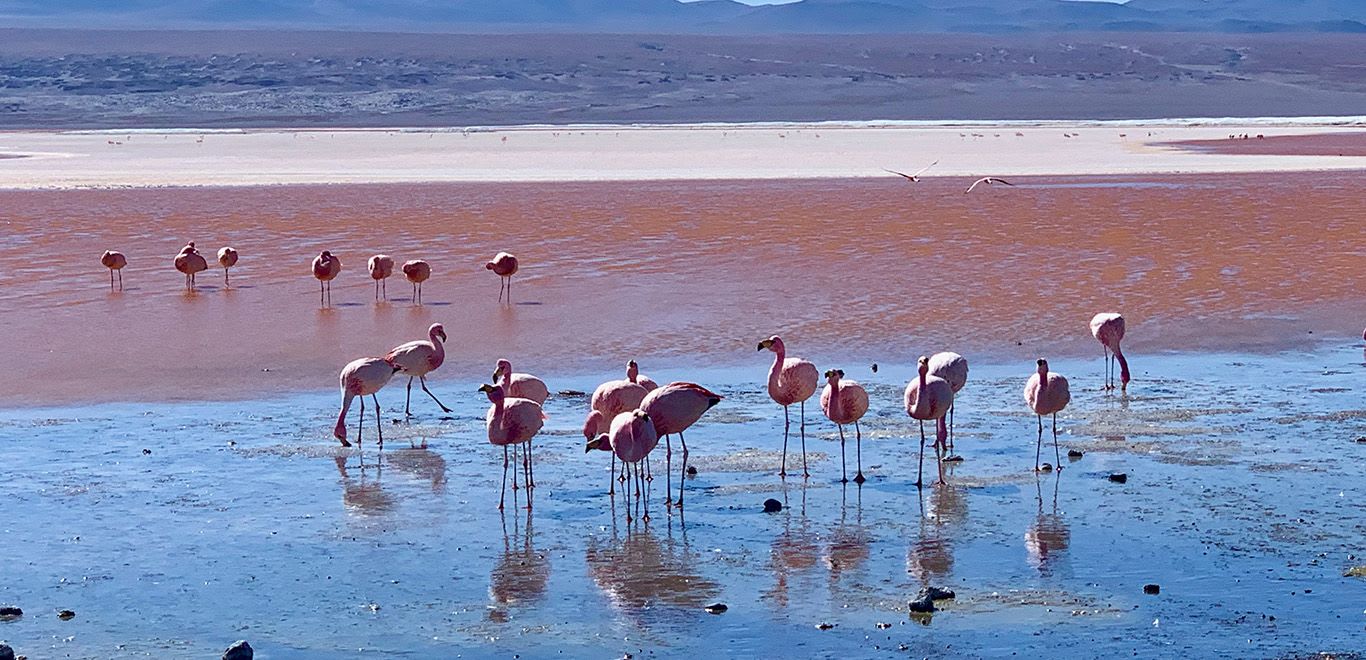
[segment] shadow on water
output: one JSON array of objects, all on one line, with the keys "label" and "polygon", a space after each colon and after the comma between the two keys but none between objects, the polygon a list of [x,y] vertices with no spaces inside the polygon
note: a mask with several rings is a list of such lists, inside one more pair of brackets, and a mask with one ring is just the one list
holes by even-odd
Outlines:
[{"label": "shadow on water", "polygon": [[1071,540],[1070,528],[1058,510],[1058,494],[1061,481],[1061,473],[1056,473],[1053,479],[1053,487],[1049,512],[1045,514],[1045,502],[1042,484],[1044,478],[1040,475],[1036,476],[1037,513],[1024,535],[1024,542],[1030,564],[1043,576],[1050,576],[1064,566]]},{"label": "shadow on water", "polygon": [[[490,600],[486,617],[491,621],[503,624],[510,620],[511,608],[530,606],[544,598],[551,573],[551,566],[547,554],[535,548],[532,510],[513,507],[510,512],[502,512],[503,548],[491,572],[488,592]],[[507,526],[509,516],[513,517],[513,527],[510,535]]]}]

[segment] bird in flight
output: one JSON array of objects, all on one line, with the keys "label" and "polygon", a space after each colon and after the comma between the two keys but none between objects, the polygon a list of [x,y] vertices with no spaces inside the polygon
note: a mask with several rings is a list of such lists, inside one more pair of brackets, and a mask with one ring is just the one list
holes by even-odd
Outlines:
[{"label": "bird in flight", "polygon": [[994,185],[995,184],[1001,184],[1009,186],[1015,186],[1002,178],[987,176],[979,179],[972,183],[964,194],[969,193],[980,184]]},{"label": "bird in flight", "polygon": [[900,176],[911,182],[920,182],[920,175],[921,175],[939,162],[938,159],[913,174],[907,174],[897,171],[884,168],[884,171]]}]

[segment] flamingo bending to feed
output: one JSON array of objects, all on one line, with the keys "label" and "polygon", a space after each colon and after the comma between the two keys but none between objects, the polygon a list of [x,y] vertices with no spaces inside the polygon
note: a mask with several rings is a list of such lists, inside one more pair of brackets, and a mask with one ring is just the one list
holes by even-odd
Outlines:
[{"label": "flamingo bending to feed", "polygon": [[236,249],[229,246],[221,248],[217,254],[217,260],[220,266],[224,269],[225,281],[225,288],[230,286],[228,270],[238,262],[238,253]]},{"label": "flamingo bending to feed", "polygon": [[370,276],[375,282],[375,298],[377,301],[381,299],[380,288],[382,282],[384,285],[384,299],[387,299],[387,278],[391,276],[393,272],[395,262],[391,256],[383,254],[378,254],[369,258],[367,265]]},{"label": "flamingo bending to feed", "polygon": [[652,391],[658,387],[657,382],[645,375],[639,373],[638,364],[633,360],[629,360],[627,367],[627,378],[630,382],[639,384],[648,391]]},{"label": "flamingo bending to feed", "polygon": [[1038,371],[1031,376],[1024,389],[1024,400],[1038,418],[1038,440],[1036,446],[1036,472],[1042,469],[1039,461],[1043,432],[1042,416],[1051,414],[1053,418],[1053,434],[1055,449],[1055,459],[1058,463],[1058,470],[1062,469],[1057,439],[1056,413],[1064,409],[1071,399],[1067,379],[1061,375],[1048,370],[1048,362],[1041,357],[1037,361]]},{"label": "flamingo bending to feed", "polygon": [[[597,413],[597,426],[588,440],[609,431],[610,423],[617,415],[639,408],[647,393],[644,387],[628,380],[613,380],[602,384],[595,389],[590,400],[590,419],[593,419],[592,413]],[[615,456],[612,461],[612,470],[615,475]],[[613,485],[609,489],[609,495],[615,494]],[[585,426],[585,434],[589,433]]]},{"label": "flamingo bending to feed", "polygon": [[683,502],[683,492],[687,469],[688,448],[682,432],[698,420],[705,412],[719,403],[723,397],[697,384],[686,382],[673,382],[654,390],[647,394],[640,407],[650,416],[656,432],[666,436],[666,472],[669,476],[670,481],[666,486],[666,502],[668,501],[671,488],[671,447],[668,443],[668,434],[679,434],[683,454],[678,505],[681,509]]},{"label": "flamingo bending to feed", "polygon": [[314,276],[320,283],[320,305],[330,304],[330,282],[342,271],[342,265],[340,259],[330,253],[330,251],[324,250],[312,261],[312,272]]},{"label": "flamingo bending to feed", "polygon": [[494,382],[503,386],[506,393],[510,396],[524,398],[532,400],[543,405],[549,394],[547,386],[541,379],[527,373],[513,373],[511,363],[504,358],[497,361],[493,377]]},{"label": "flamingo bending to feed", "polygon": [[357,445],[361,443],[364,408],[364,397],[369,395],[374,403],[377,431],[379,435],[379,448],[383,449],[382,427],[380,417],[381,410],[375,394],[389,382],[398,369],[382,358],[360,358],[346,365],[340,373],[340,384],[343,400],[333,435],[345,446],[350,446],[346,436],[345,418],[355,397],[361,397],[361,410],[357,428]]},{"label": "flamingo bending to feed", "polygon": [[422,283],[429,279],[431,274],[431,268],[428,262],[421,260],[412,260],[405,262],[402,266],[402,271],[409,282],[413,284],[413,302],[416,304],[422,304],[421,296],[422,290]]},{"label": "flamingo bending to feed", "polygon": [[782,464],[780,468],[780,476],[786,476],[785,465],[790,426],[788,407],[795,403],[800,403],[800,426],[803,461],[803,477],[810,477],[806,462],[804,402],[816,392],[819,376],[818,370],[811,362],[797,358],[787,358],[783,341],[779,336],[775,335],[758,343],[758,350],[770,350],[776,355],[768,376],[768,391],[772,399],[784,408],[785,426]]},{"label": "flamingo bending to feed", "polygon": [[121,252],[106,250],[101,257],[101,264],[110,271],[110,285],[111,291],[114,290],[115,280],[115,272],[118,271],[118,288],[122,291],[122,276],[121,271],[127,264],[127,259]]},{"label": "flamingo bending to feed", "polygon": [[[616,457],[607,438],[607,433],[610,429],[610,424],[601,411],[591,409],[584,422],[583,431],[586,443],[585,453],[589,452],[595,447],[601,451],[609,452],[611,456],[611,465],[609,475],[609,497],[615,497],[615,483],[617,479]],[[598,444],[594,444],[594,440],[599,440]]]},{"label": "flamingo bending to feed", "polygon": [[823,413],[838,427],[841,443],[842,482],[847,482],[847,471],[845,467],[845,438],[842,425],[854,424],[856,432],[856,450],[857,470],[855,482],[861,484],[866,480],[861,471],[861,432],[858,422],[868,410],[869,400],[866,390],[854,380],[842,380],[844,374],[843,370],[832,369],[825,372],[827,383],[821,394],[820,402]]},{"label": "flamingo bending to feed", "polygon": [[428,340],[417,340],[403,344],[389,351],[383,358],[399,370],[409,376],[405,401],[405,416],[410,416],[411,383],[414,377],[419,379],[422,390],[430,396],[446,414],[452,412],[431,393],[425,382],[425,375],[437,369],[443,364],[445,355],[443,343],[447,338],[443,325],[435,322],[429,327]]},{"label": "flamingo bending to feed", "polygon": [[1122,352],[1120,344],[1125,335],[1125,321],[1121,314],[1115,313],[1101,313],[1094,316],[1090,323],[1090,328],[1093,335],[1103,346],[1106,360],[1106,377],[1105,390],[1113,390],[1113,363],[1117,360],[1120,367],[1121,391],[1127,391],[1127,384],[1131,379],[1127,361]]},{"label": "flamingo bending to feed", "polygon": [[190,242],[180,251],[174,259],[174,267],[186,276],[186,288],[189,292],[194,290],[195,280],[195,274],[208,269],[207,261],[198,253],[194,242]]},{"label": "flamingo bending to feed", "polygon": [[[634,481],[636,501],[641,501],[642,487],[645,480],[641,465],[658,443],[658,432],[648,413],[639,409],[616,415],[612,421],[608,434],[594,439],[588,443],[587,451],[599,447],[604,442],[609,443],[616,457],[622,461],[630,480],[625,491],[630,494],[630,484]],[[649,522],[648,497],[644,497],[644,513],[642,520]],[[632,520],[630,506],[627,506],[627,521]]]},{"label": "flamingo bending to feed", "polygon": [[948,382],[953,392],[954,398],[949,407],[949,436],[945,460],[962,460],[954,455],[954,415],[957,394],[965,385],[968,375],[968,364],[965,358],[959,354],[952,352],[940,352],[931,356],[929,360],[929,375],[942,378]]},{"label": "flamingo bending to feed", "polygon": [[[527,443],[527,457],[524,467],[528,493],[527,509],[531,509],[530,492],[532,485],[530,449],[530,441],[543,427],[545,416],[539,404],[534,401],[522,398],[506,396],[502,386],[485,384],[478,390],[485,393],[492,404],[486,415],[486,420],[489,443],[504,448],[503,480],[499,506],[500,510],[504,508],[509,460],[507,447]],[[516,491],[516,471],[514,467],[513,487]]]},{"label": "flamingo bending to feed", "polygon": [[945,416],[953,400],[953,391],[948,382],[942,378],[929,375],[928,357],[922,356],[918,360],[918,378],[909,383],[904,394],[905,409],[910,416],[920,422],[920,455],[916,486],[920,488],[923,484],[923,465],[925,437],[924,421],[931,420],[936,421],[936,439],[934,444],[939,475],[937,483],[944,484],[941,450],[946,449],[947,429]]},{"label": "flamingo bending to feed", "polygon": [[517,258],[508,252],[498,252],[493,259],[485,264],[485,268],[492,271],[500,276],[500,288],[499,301],[502,302],[505,288],[507,293],[507,301],[511,303],[510,288],[511,276],[519,270],[519,264]]}]

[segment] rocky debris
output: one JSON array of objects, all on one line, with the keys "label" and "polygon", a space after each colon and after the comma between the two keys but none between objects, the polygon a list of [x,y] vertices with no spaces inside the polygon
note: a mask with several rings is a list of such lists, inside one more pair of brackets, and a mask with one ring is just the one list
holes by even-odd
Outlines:
[{"label": "rocky debris", "polygon": [[1113,473],[1108,475],[1108,480],[1117,483],[1127,483],[1127,473]]},{"label": "rocky debris", "polygon": [[1069,449],[1066,456],[1070,459],[1079,459],[1085,455],[1082,451],[1074,449]]},{"label": "rocky debris", "polygon": [[952,599],[956,598],[956,594],[951,590],[932,586],[928,586],[921,589],[915,597],[909,602],[908,606],[911,612],[916,613],[926,613],[933,612],[937,609],[934,605],[934,601],[941,600]]},{"label": "rocky debris", "polygon": [[782,511],[783,506],[781,502],[771,498],[764,501],[764,513],[773,513]]},{"label": "rocky debris", "polygon": [[1050,472],[1053,470],[1053,466],[1049,463],[1046,462],[1041,464],[1041,466],[1037,469],[1041,472]]},{"label": "rocky debris", "polygon": [[953,590],[931,586],[927,586],[922,591],[928,594],[932,600],[937,600],[956,599],[956,594]]},{"label": "rocky debris", "polygon": [[562,390],[557,393],[558,396],[567,397],[582,397],[586,396],[586,392],[569,389],[565,389],[567,390]]},{"label": "rocky debris", "polygon": [[23,612],[21,608],[14,606],[5,605],[0,607],[0,621],[16,619],[23,616]]},{"label": "rocky debris", "polygon": [[728,610],[728,606],[722,603],[713,603],[704,607],[704,609],[707,613],[714,614],[720,614],[725,612]]},{"label": "rocky debris", "polygon": [[1148,595],[1156,595],[1160,593],[1160,585],[1153,583],[1145,584],[1143,588],[1144,593]]},{"label": "rocky debris", "polygon": [[254,654],[254,650],[246,640],[239,640],[227,648],[222,656],[222,660],[253,660]]},{"label": "rocky debris", "polygon": [[58,618],[62,620],[69,620],[73,619],[77,615],[74,611],[67,609],[63,609],[58,612]]},{"label": "rocky debris", "polygon": [[690,476],[696,476],[698,473],[696,466],[689,466],[687,469],[687,474]]},{"label": "rocky debris", "polygon": [[883,630],[888,629],[893,625],[890,623],[882,622],[878,622],[874,625],[879,629]]},{"label": "rocky debris", "polygon": [[817,623],[816,628],[823,631],[832,629],[832,628],[836,627],[836,624],[826,622],[822,622],[818,624]]},{"label": "rocky debris", "polygon": [[964,460],[960,455],[954,454],[943,459],[944,462],[961,462]]},{"label": "rocky debris", "polygon": [[1366,565],[1349,567],[1343,574],[1344,577],[1366,577]]},{"label": "rocky debris", "polygon": [[145,455],[151,455],[152,451],[149,449],[145,448],[143,449],[142,450],[142,454]]},{"label": "rocky debris", "polygon": [[8,644],[0,643],[0,660],[16,660],[15,654],[12,648]]},{"label": "rocky debris", "polygon": [[1366,444],[1366,436],[1360,436],[1355,439],[1355,442],[1358,443]]},{"label": "rocky debris", "polygon": [[878,364],[874,362],[871,366],[871,370],[873,374],[878,372]]}]

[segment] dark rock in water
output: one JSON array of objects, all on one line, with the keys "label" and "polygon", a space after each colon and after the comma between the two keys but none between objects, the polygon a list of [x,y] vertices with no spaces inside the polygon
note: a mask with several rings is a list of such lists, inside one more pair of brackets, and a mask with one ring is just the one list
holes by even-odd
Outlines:
[{"label": "dark rock in water", "polygon": [[874,625],[879,629],[883,629],[884,630],[889,628],[893,625],[890,623],[882,622],[878,622]]},{"label": "dark rock in water", "polygon": [[22,609],[16,606],[0,606],[0,620],[6,620],[18,618],[23,616],[23,612]]},{"label": "dark rock in water", "polygon": [[817,629],[822,630],[829,630],[835,627],[837,625],[827,622],[823,622],[816,625]]},{"label": "dark rock in water", "polygon": [[228,647],[222,656],[222,660],[253,660],[254,655],[254,651],[248,642],[244,640],[239,640]]},{"label": "dark rock in water", "polygon": [[956,595],[954,591],[947,589],[931,586],[922,589],[922,593],[927,594],[933,600],[955,599]]},{"label": "dark rock in water", "polygon": [[17,660],[13,649],[8,645],[0,642],[0,660]]},{"label": "dark rock in water", "polygon": [[922,590],[916,597],[907,604],[911,613],[931,613],[936,610],[932,599],[926,590]]},{"label": "dark rock in water", "polygon": [[962,462],[964,459],[959,455],[955,454],[944,458],[943,461],[946,462]]},{"label": "dark rock in water", "polygon": [[1053,466],[1046,462],[1041,464],[1039,471],[1044,472],[1050,472],[1053,470]]},{"label": "dark rock in water", "polygon": [[1157,584],[1153,584],[1145,584],[1143,588],[1144,593],[1148,595],[1156,595],[1160,593],[1160,586]]},{"label": "dark rock in water", "polygon": [[143,448],[142,451],[143,455],[151,455],[151,450],[149,449]]},{"label": "dark rock in water", "polygon": [[782,503],[775,499],[769,498],[764,503],[764,513],[772,513],[781,511],[783,507]]},{"label": "dark rock in water", "polygon": [[1117,483],[1127,483],[1127,473],[1111,473],[1107,478],[1111,481]]},{"label": "dark rock in water", "polygon": [[77,615],[74,611],[67,609],[63,609],[58,612],[58,617],[62,620],[69,620],[75,617]]},{"label": "dark rock in water", "polygon": [[871,370],[874,374],[878,372],[878,364],[874,362],[871,366]]},{"label": "dark rock in water", "polygon": [[1074,449],[1068,449],[1067,455],[1069,459],[1079,459],[1085,455],[1082,451]]},{"label": "dark rock in water", "polygon": [[586,396],[586,392],[575,390],[560,390],[557,394],[564,397],[581,397]]},{"label": "dark rock in water", "polygon": [[1362,437],[1357,437],[1355,440],[1356,443],[1361,443],[1366,444],[1366,436],[1360,436]]},{"label": "dark rock in water", "polygon": [[728,606],[722,603],[714,603],[704,607],[704,609],[707,613],[714,614],[718,614],[726,612],[728,610]]},{"label": "dark rock in water", "polygon": [[690,476],[696,476],[698,472],[696,466],[689,466],[686,473]]}]

